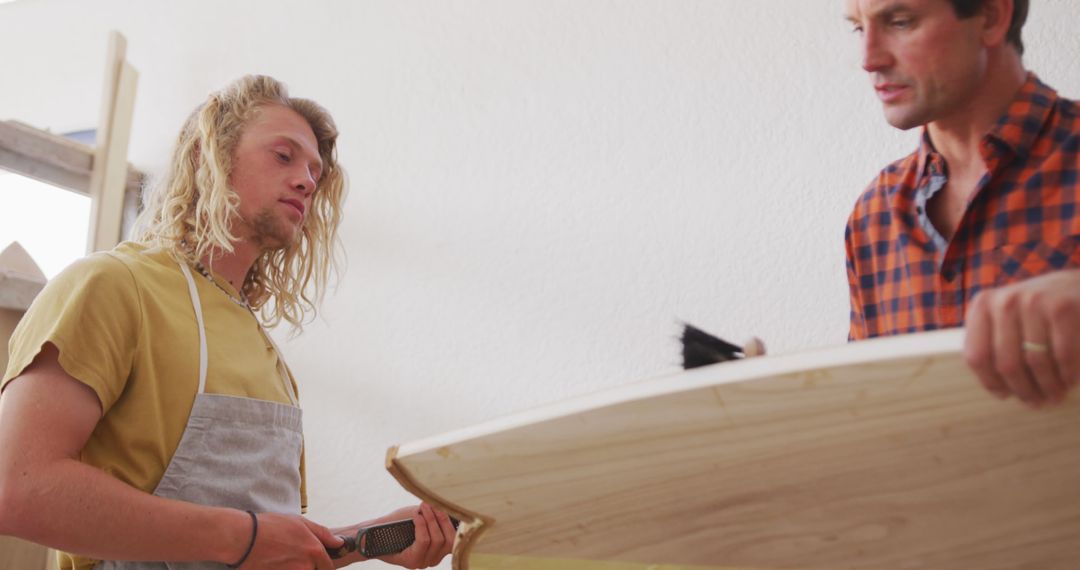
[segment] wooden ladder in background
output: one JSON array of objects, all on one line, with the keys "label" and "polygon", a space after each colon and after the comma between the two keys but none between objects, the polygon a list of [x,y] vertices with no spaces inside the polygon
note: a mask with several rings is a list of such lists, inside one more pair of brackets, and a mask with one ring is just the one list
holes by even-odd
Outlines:
[{"label": "wooden ladder in background", "polygon": [[[126,60],[126,39],[116,31],[110,33],[102,106],[94,148],[12,121],[0,122],[0,167],[58,186],[91,196],[91,208],[87,252],[111,249],[120,241],[124,227],[133,220],[138,208],[138,197],[142,176],[127,164],[127,153],[138,73]],[[58,567],[56,552],[43,546],[0,535],[0,569],[54,570]],[[4,308],[0,338],[5,364],[7,342],[16,322],[28,305]],[[10,255],[17,255],[15,251],[5,251]]]}]

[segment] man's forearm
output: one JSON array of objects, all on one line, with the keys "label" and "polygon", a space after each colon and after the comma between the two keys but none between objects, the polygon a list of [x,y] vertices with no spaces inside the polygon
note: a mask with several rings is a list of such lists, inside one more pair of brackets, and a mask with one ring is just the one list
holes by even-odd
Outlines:
[{"label": "man's forearm", "polygon": [[98,469],[71,459],[60,459],[41,465],[10,465],[4,478],[5,484],[0,500],[0,533],[8,534],[65,551],[103,560],[146,560],[235,562],[243,553],[251,534],[251,521],[247,514],[238,510],[204,506],[156,497],[131,487]]}]

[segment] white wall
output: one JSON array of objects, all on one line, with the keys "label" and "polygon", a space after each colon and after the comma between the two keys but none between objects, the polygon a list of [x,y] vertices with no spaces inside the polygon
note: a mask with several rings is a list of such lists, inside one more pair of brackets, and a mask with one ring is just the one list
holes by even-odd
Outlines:
[{"label": "white wall", "polygon": [[[314,519],[338,524],[378,514],[408,500],[381,468],[386,447],[578,394],[673,372],[678,368],[677,319],[689,320],[735,341],[757,333],[776,353],[845,342],[848,309],[843,264],[843,226],[854,199],[881,166],[913,149],[915,134],[894,132],[882,119],[838,0],[672,0],[224,1],[22,0],[0,7],[0,116],[65,131],[96,126],[107,30],[116,28],[129,38],[129,58],[141,73],[130,157],[138,167],[159,171],[183,118],[207,92],[246,72],[268,73],[288,82],[294,95],[314,98],[332,110],[343,132],[340,153],[352,179],[342,236],[350,263],[338,289],[328,297],[322,318],[284,348],[304,387]],[[1066,95],[1080,96],[1080,14],[1075,0],[1036,0],[1027,29],[1028,65]]]}]

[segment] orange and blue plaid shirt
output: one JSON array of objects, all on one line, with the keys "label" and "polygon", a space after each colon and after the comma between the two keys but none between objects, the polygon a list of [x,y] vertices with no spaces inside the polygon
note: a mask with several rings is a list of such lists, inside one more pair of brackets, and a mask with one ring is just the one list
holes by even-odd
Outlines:
[{"label": "orange and blue plaid shirt", "polygon": [[858,200],[846,228],[847,267],[851,301],[850,340],[961,326],[968,303],[982,290],[997,287],[1056,270],[1080,266],[1080,114],[1080,107],[1030,75],[1000,120],[982,140],[979,149],[988,170],[968,200],[953,237],[948,241],[935,229],[926,212],[926,201],[947,182],[947,170],[943,157],[935,151],[925,128],[919,150],[885,168]]}]

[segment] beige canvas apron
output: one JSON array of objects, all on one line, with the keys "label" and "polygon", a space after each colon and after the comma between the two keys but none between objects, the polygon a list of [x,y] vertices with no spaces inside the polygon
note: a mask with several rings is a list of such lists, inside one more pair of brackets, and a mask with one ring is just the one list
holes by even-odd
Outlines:
[{"label": "beige canvas apron", "polygon": [[[302,443],[302,415],[277,346],[279,374],[293,405],[240,397],[205,393],[208,358],[206,336],[200,300],[191,271],[185,264],[180,264],[188,285],[198,326],[200,346],[198,391],[180,443],[154,492],[155,496],[206,505],[264,512],[300,514],[300,459]],[[95,570],[225,569],[225,564],[102,561],[95,566]]]}]

